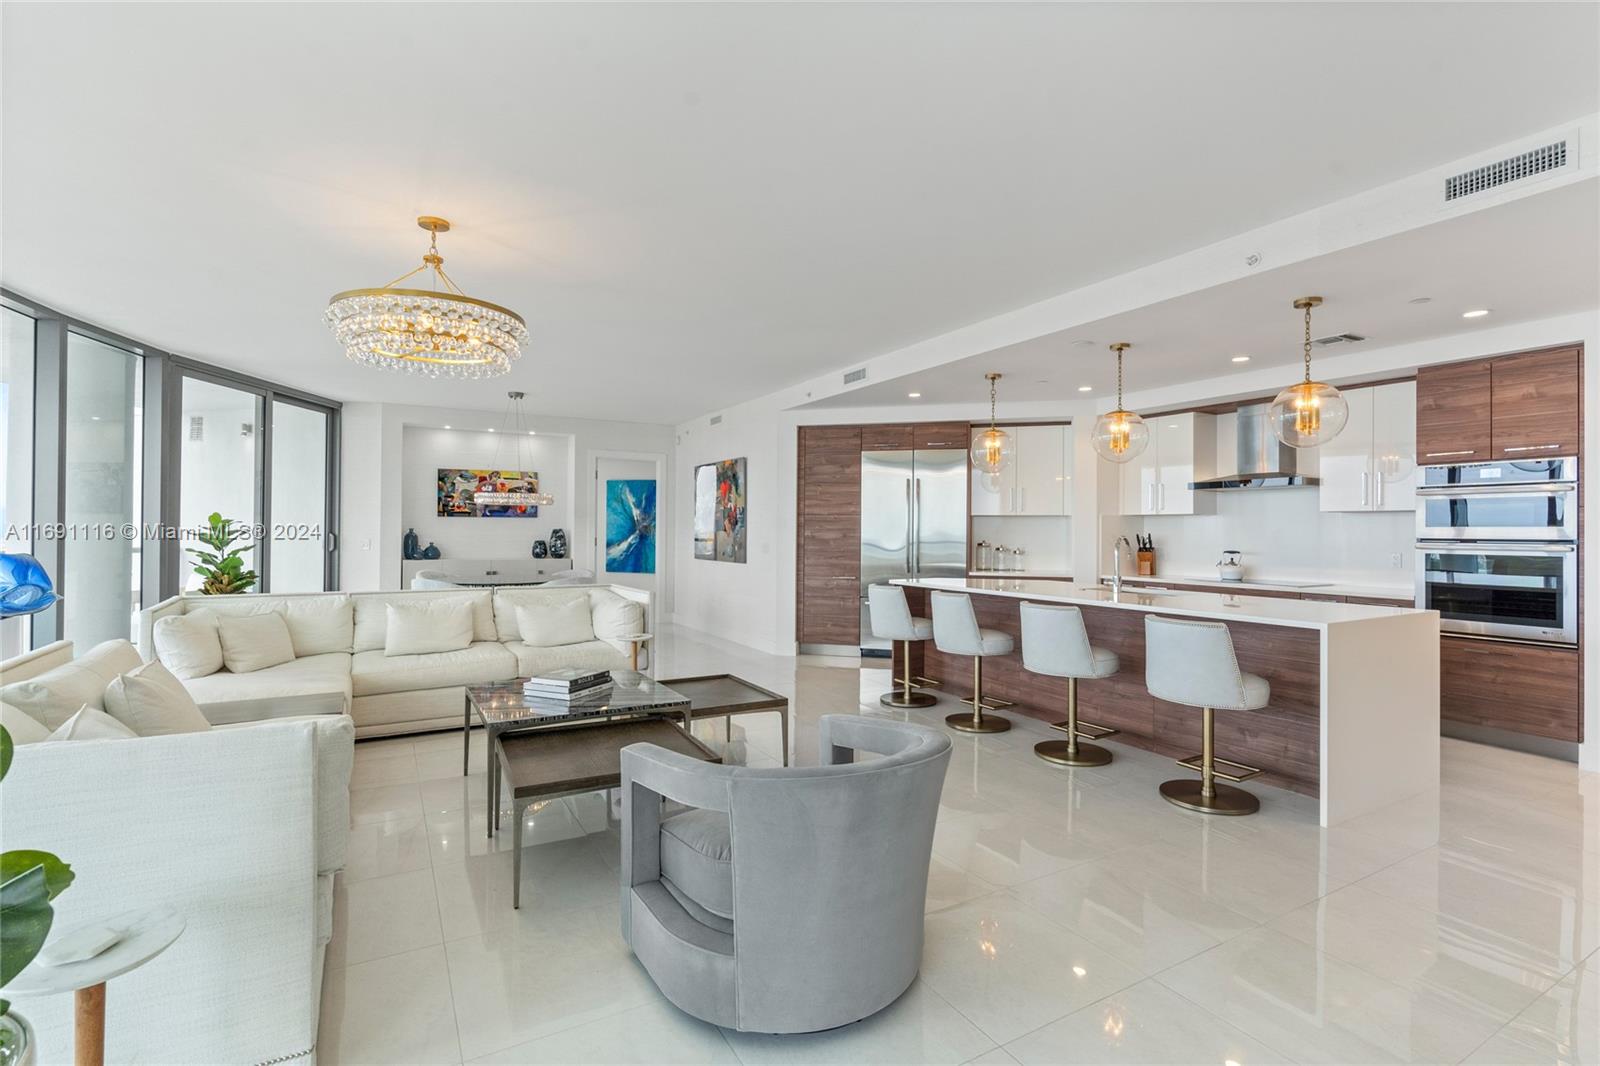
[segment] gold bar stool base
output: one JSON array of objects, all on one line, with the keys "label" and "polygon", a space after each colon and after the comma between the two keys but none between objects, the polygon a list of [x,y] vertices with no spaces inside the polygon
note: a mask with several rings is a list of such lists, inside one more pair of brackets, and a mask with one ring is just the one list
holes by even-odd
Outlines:
[{"label": "gold bar stool base", "polygon": [[1113,755],[1109,750],[1093,744],[1080,742],[1075,745],[1063,740],[1052,740],[1038,743],[1034,747],[1034,753],[1043,760],[1059,765],[1075,767],[1089,767],[1106,765],[1113,761]]},{"label": "gold bar stool base", "polygon": [[957,712],[946,717],[945,721],[949,728],[962,732],[978,734],[991,734],[1009,731],[1012,727],[1010,720],[998,717],[976,717],[972,714],[964,712]]},{"label": "gold bar stool base", "polygon": [[1258,798],[1245,790],[1221,783],[1214,784],[1214,794],[1211,798],[1203,795],[1204,782],[1196,779],[1168,780],[1159,786],[1160,795],[1169,802],[1180,807],[1206,814],[1237,816],[1256,813],[1261,805]]},{"label": "gold bar stool base", "polygon": [[880,702],[883,706],[899,708],[922,708],[932,706],[938,702],[936,697],[927,693],[914,691],[910,692],[894,691],[880,696]]}]

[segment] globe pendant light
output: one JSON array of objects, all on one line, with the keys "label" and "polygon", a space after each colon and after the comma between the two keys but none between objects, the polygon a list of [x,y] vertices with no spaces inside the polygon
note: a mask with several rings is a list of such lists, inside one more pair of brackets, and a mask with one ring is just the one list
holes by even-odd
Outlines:
[{"label": "globe pendant light", "polygon": [[1320,296],[1308,296],[1295,300],[1293,306],[1304,311],[1304,380],[1283,390],[1274,400],[1269,413],[1274,432],[1283,443],[1296,448],[1316,447],[1337,437],[1347,423],[1349,411],[1348,403],[1335,387],[1311,380],[1311,310],[1323,302]]},{"label": "globe pendant light", "polygon": [[[450,222],[433,216],[421,216],[416,223],[432,235],[422,265],[382,287],[344,291],[331,298],[324,317],[350,360],[369,366],[405,371],[430,377],[483,378],[506,374],[530,336],[522,317],[504,307],[467,296],[442,269],[443,259],[437,248],[437,234],[450,231]],[[432,272],[432,290],[396,287],[424,270]]]},{"label": "globe pendant light", "polygon": [[985,375],[990,384],[991,425],[973,441],[970,451],[971,463],[975,469],[986,476],[985,484],[996,487],[998,475],[1010,464],[1014,454],[1014,437],[995,426],[996,394],[996,383],[1003,376],[999,373],[991,372]]},{"label": "globe pendant light", "polygon": [[1118,342],[1108,346],[1117,356],[1117,408],[1098,417],[1093,430],[1092,445],[1096,453],[1106,460],[1117,463],[1126,463],[1141,454],[1148,444],[1149,430],[1143,419],[1136,413],[1123,409],[1123,352],[1132,346],[1126,342]]}]

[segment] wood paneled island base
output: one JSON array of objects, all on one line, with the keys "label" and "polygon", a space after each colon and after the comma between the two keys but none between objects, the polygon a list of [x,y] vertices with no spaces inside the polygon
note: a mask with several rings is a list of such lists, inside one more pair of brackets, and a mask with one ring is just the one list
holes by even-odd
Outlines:
[{"label": "wood paneled island base", "polygon": [[[1261,711],[1220,712],[1216,717],[1217,755],[1263,769],[1256,781],[1322,798],[1323,825],[1353,817],[1390,800],[1437,787],[1438,688],[1437,619],[1431,612],[1287,601],[1240,603],[1241,598],[1201,593],[1156,597],[1125,590],[1119,603],[1096,604],[1092,589],[1075,592],[1059,583],[977,580],[948,587],[971,594],[980,626],[1011,634],[1017,645],[1013,654],[985,658],[985,692],[1016,704],[1002,711],[1056,723],[1066,719],[1067,680],[1030,673],[1022,666],[1019,602],[1067,603],[1081,609],[1091,642],[1120,656],[1120,673],[1106,679],[1079,682],[1079,712],[1082,719],[1121,730],[1115,740],[1177,759],[1200,752],[1200,711],[1157,699],[1145,687],[1144,617],[1149,613],[1223,619],[1229,627],[1241,669],[1269,680],[1271,703]],[[956,697],[970,694],[972,667],[969,658],[944,654],[928,641],[911,644],[911,671],[944,682],[944,691]],[[913,614],[930,618],[928,596],[941,582],[907,582],[907,593]],[[1326,700],[1340,717],[1333,734],[1334,754],[1323,750],[1329,742],[1322,711]],[[1342,762],[1334,768],[1340,791],[1331,804],[1324,792],[1331,754]],[[1244,620],[1265,610],[1285,618]],[[1324,657],[1332,657],[1334,670],[1324,671]]]}]

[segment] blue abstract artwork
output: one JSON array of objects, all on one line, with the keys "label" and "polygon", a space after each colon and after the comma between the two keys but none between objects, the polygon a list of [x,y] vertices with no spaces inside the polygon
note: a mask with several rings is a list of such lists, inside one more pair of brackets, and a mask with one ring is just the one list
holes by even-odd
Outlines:
[{"label": "blue abstract artwork", "polygon": [[606,507],[605,530],[606,536],[605,571],[615,573],[655,574],[656,570],[656,481],[648,479],[627,479],[606,481]]}]

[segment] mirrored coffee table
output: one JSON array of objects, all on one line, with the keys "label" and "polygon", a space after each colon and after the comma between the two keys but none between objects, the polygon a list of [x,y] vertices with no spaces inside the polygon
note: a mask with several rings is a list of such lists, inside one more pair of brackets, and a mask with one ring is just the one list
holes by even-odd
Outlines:
[{"label": "mirrored coffee table", "polygon": [[522,679],[466,686],[463,734],[464,760],[463,774],[467,773],[471,730],[475,715],[484,728],[487,742],[487,836],[494,836],[502,769],[498,755],[498,743],[501,735],[636,719],[669,716],[681,716],[686,734],[691,724],[691,704],[689,698],[666,685],[631,671],[613,671],[613,684],[566,703],[525,696]]}]

